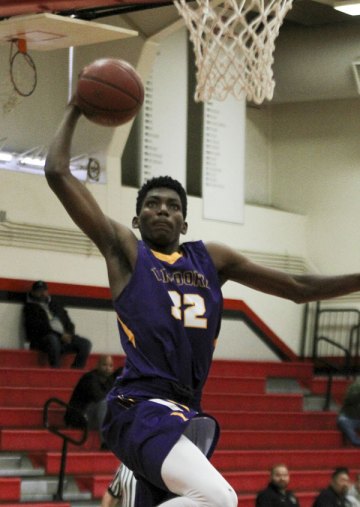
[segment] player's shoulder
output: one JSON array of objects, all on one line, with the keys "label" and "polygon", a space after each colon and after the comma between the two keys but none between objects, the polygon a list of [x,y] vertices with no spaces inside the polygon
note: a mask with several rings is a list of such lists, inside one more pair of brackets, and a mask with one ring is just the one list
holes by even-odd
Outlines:
[{"label": "player's shoulder", "polygon": [[205,244],[208,253],[212,259],[214,264],[219,271],[221,271],[227,266],[236,262],[240,262],[243,257],[233,248],[221,243],[217,242],[209,242]]}]

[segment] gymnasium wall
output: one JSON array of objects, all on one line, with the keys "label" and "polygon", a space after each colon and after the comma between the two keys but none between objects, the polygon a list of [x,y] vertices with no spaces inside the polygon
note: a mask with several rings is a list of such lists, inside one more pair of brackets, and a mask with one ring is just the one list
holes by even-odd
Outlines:
[{"label": "gymnasium wall", "polygon": [[360,146],[358,137],[360,129],[360,99],[354,99],[276,105],[272,110],[273,124],[273,140],[272,144],[273,160],[273,203],[277,207],[298,213],[306,213],[308,217],[307,236],[308,253],[312,261],[322,273],[337,273],[359,271],[360,263],[360,231],[357,223],[360,212]]},{"label": "gymnasium wall", "polygon": [[[277,103],[247,108],[245,183],[246,202],[244,226],[202,220],[201,198],[190,197],[188,239],[218,240],[242,251],[287,257],[298,256],[319,272],[334,273],[358,269],[359,259],[358,248],[359,230],[356,218],[358,214],[358,137],[359,105],[357,99],[329,100],[281,104]],[[7,149],[22,151],[38,145],[47,145],[61,116],[67,97],[67,51],[36,53],[34,58],[38,66],[39,84],[34,95],[22,101],[12,113],[0,117],[2,135]],[[0,277],[39,279],[69,283],[107,286],[106,266],[99,256],[77,254],[10,246],[3,241],[0,245]],[[111,145],[111,155],[106,158],[107,185],[86,183],[103,209],[113,217],[130,225],[133,214],[136,189],[120,186],[120,161],[117,153],[126,140],[130,125],[118,130],[113,136],[112,129],[97,127],[82,119],[74,139],[75,153],[103,151]],[[74,230],[74,226],[47,187],[42,176],[8,172],[0,169],[0,210],[5,210],[10,221]],[[280,337],[294,352],[298,353],[303,307],[230,283],[224,286],[224,297],[244,300]],[[70,313],[78,323],[78,331],[92,338],[95,351],[117,352],[117,339],[114,319],[110,312],[92,312],[73,308]],[[221,343],[217,352],[220,357],[272,357],[242,325],[224,324]],[[75,68],[79,70],[87,62],[104,55],[126,57],[135,65],[140,57],[143,42],[140,38],[109,45],[84,47],[75,51]],[[0,304],[2,331],[0,347],[7,347],[18,340],[20,307],[14,304]],[[4,69],[8,56],[6,48],[0,47],[0,63]]]}]

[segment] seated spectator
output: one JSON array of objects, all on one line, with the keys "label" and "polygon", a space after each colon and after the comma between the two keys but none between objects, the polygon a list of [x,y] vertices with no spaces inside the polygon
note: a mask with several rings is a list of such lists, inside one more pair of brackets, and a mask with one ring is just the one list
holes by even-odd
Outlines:
[{"label": "seated spectator", "polygon": [[313,507],[351,507],[351,503],[347,498],[350,482],[349,473],[347,468],[341,467],[343,468],[338,468],[333,472],[330,484],[326,489],[322,490],[313,503]]},{"label": "seated spectator", "polygon": [[272,467],[270,474],[270,481],[266,489],[259,492],[256,498],[256,507],[300,507],[297,499],[293,493],[287,489],[290,481],[289,471],[285,464],[277,464]]},{"label": "seated spectator", "polygon": [[48,291],[48,285],[43,281],[38,281],[33,283],[31,290],[28,294],[24,308],[26,340],[30,342],[30,348],[45,352],[48,356],[48,360],[51,367],[56,368],[60,367],[60,358],[62,354],[71,353],[76,353],[72,368],[84,368],[92,346],[91,342],[86,338],[79,336],[75,333],[75,326],[69,317],[67,311],[58,303],[52,301]]},{"label": "seated spectator", "polygon": [[357,432],[360,428],[360,379],[356,379],[348,388],[346,392],[343,404],[338,416],[337,423],[339,428],[347,439],[355,446],[360,446],[360,437]]},{"label": "seated spectator", "polygon": [[119,374],[121,369],[114,371],[113,358],[109,355],[102,355],[99,359],[96,368],[84,374],[79,380],[74,389],[69,402],[69,408],[65,415],[65,421],[67,425],[74,427],[81,427],[82,425],[76,411],[70,410],[73,408],[85,415],[88,421],[88,428],[91,430],[98,430],[100,433],[100,437],[102,444],[102,448],[107,448],[102,440],[101,432],[101,428],[106,412],[106,396],[112,387],[117,374]]},{"label": "seated spectator", "polygon": [[360,474],[357,474],[356,477],[355,483],[350,487],[348,493],[347,498],[350,502],[351,503],[351,507],[360,507]]},{"label": "seated spectator", "polygon": [[117,470],[115,475],[107,490],[103,496],[101,504],[101,507],[134,507],[135,503],[136,484],[136,480],[132,472],[122,463]]}]

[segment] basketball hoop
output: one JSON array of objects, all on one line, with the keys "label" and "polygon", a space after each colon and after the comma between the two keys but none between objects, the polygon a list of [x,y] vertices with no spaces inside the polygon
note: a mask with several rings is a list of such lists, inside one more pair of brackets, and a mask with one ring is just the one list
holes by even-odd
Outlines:
[{"label": "basketball hoop", "polygon": [[195,59],[197,70],[197,84],[194,97],[196,102],[206,102],[212,99],[223,100],[231,93],[237,98],[245,98],[260,105],[265,99],[272,100],[275,85],[272,68],[275,40],[285,16],[292,6],[292,0],[216,0],[211,4],[209,0],[196,0],[195,8],[191,7],[185,0],[174,0],[175,5],[183,18],[190,33],[190,39],[194,45]]},{"label": "basketball hoop", "polygon": [[35,90],[37,83],[37,73],[35,63],[27,51],[26,41],[22,39],[10,40],[9,69],[8,75],[5,75],[0,85],[0,99],[2,106],[3,113],[9,113],[14,110],[18,103],[25,97],[29,97]]},{"label": "basketball hoop", "polygon": [[[11,82],[16,93],[22,97],[29,97],[34,91],[37,84],[37,73],[35,64],[31,56],[27,51],[27,45],[26,40],[22,39],[12,40],[11,42],[9,62]],[[13,51],[16,44],[17,50]]]}]

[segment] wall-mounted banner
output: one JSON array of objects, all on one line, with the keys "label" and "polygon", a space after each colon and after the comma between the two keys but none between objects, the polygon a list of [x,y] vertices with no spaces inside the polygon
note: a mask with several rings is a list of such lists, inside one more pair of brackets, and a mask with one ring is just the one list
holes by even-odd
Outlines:
[{"label": "wall-mounted banner", "polygon": [[168,175],[179,180],[185,187],[186,181],[186,144],[187,110],[187,33],[185,28],[176,32],[163,41],[159,47],[153,69],[145,85],[146,93],[143,108],[141,136],[141,183],[155,176]]},{"label": "wall-mounted banner", "polygon": [[203,212],[203,218],[236,223],[244,223],[244,180],[245,148],[245,118],[246,104],[245,100],[241,101],[229,96],[224,102],[212,101],[204,104],[203,139],[203,156],[202,178]]}]

